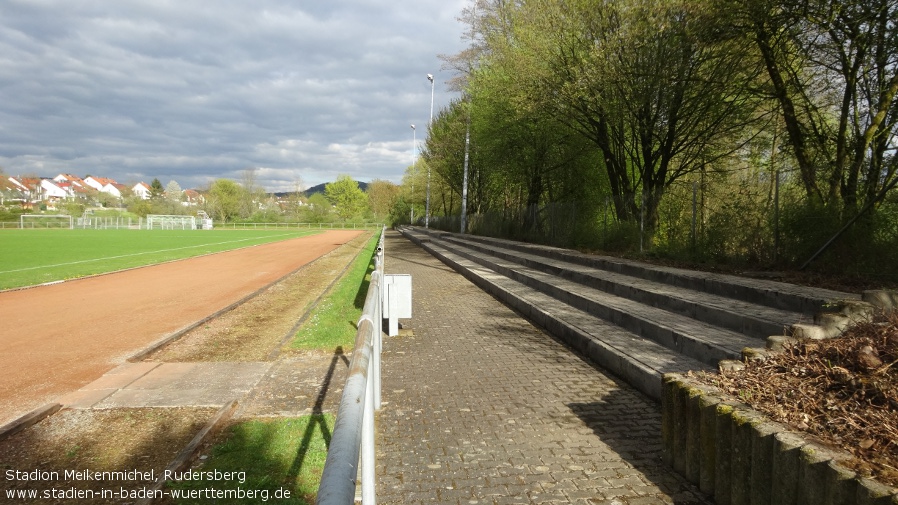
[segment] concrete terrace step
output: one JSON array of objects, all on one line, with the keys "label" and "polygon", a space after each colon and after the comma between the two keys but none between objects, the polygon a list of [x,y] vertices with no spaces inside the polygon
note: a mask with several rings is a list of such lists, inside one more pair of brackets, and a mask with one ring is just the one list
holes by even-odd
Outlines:
[{"label": "concrete terrace step", "polygon": [[827,302],[846,299],[860,299],[858,295],[763,280],[665,267],[609,257],[593,256],[559,248],[416,228],[402,228],[401,232],[484,289],[600,365],[619,375],[653,398],[659,399],[662,373],[712,368],[722,359],[738,359],[744,347],[762,347],[767,336],[784,334],[784,329],[798,322],[808,322]]},{"label": "concrete terrace step", "polygon": [[500,246],[477,241],[465,240],[456,236],[446,237],[447,242],[509,261],[562,278],[617,296],[686,316],[695,320],[734,331],[754,338],[763,339],[771,335],[782,335],[787,327],[808,317],[799,312],[780,309],[688,289],[583,265],[504,248]]},{"label": "concrete terrace step", "polygon": [[485,255],[460,246],[454,242],[443,241],[438,245],[456,254],[543,293],[559,301],[618,326],[637,335],[651,340],[667,348],[703,362],[710,366],[716,366],[722,359],[740,359],[742,348],[763,346],[763,341],[655,307],[589,287],[585,285],[524,266],[515,262]]},{"label": "concrete terrace step", "polygon": [[709,366],[632,333],[487,268],[479,265],[437,244],[424,240],[426,236],[403,230],[404,235],[459,272],[481,288],[523,314],[531,320],[568,344],[577,352],[585,356],[626,380],[637,389],[656,400],[660,399],[663,374],[667,372],[709,369]]},{"label": "concrete terrace step", "polygon": [[827,303],[833,300],[851,299],[860,300],[859,294],[796,285],[782,282],[709,272],[705,272],[650,264],[621,258],[587,254],[572,250],[536,244],[530,244],[508,240],[430,230],[415,229],[437,239],[448,239],[452,237],[479,242],[513,250],[653,281],[770,307],[801,313],[809,319]]}]

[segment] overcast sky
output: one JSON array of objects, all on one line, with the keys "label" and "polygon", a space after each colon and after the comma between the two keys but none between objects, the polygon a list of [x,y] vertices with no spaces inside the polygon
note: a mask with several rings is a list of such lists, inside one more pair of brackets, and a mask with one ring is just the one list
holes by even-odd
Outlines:
[{"label": "overcast sky", "polygon": [[176,180],[183,188],[200,188],[221,177],[241,181],[245,170],[255,168],[256,180],[268,191],[290,191],[301,181],[305,187],[332,181],[342,173],[361,181],[383,178],[398,183],[413,159],[413,133],[409,124],[416,124],[419,144],[426,134],[432,88],[426,74],[435,74],[435,112],[457,96],[446,89],[449,71],[441,69],[439,54],[455,54],[463,48],[463,25],[456,19],[467,0],[0,0],[0,165],[7,174],[53,177],[60,173],[111,177],[122,183]]}]

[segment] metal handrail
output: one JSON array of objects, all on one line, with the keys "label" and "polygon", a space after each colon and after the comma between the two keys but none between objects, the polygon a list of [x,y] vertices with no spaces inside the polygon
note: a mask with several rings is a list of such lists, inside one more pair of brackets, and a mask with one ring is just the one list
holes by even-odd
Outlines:
[{"label": "metal handrail", "polygon": [[360,462],[361,464],[362,504],[375,505],[375,470],[374,411],[380,408],[380,355],[382,348],[382,319],[381,293],[383,284],[384,228],[381,234],[375,258],[375,269],[372,273],[361,318],[358,323],[354,349],[324,467],[316,501],[317,505],[350,505],[354,502]]}]

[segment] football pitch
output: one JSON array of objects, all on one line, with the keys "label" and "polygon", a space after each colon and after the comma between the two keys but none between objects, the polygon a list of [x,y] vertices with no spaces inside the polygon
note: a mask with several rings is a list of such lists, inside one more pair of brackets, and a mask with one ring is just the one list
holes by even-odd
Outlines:
[{"label": "football pitch", "polygon": [[158,263],[306,236],[321,232],[305,230],[131,230],[28,229],[22,230],[0,230],[0,290],[61,281],[113,271]]}]

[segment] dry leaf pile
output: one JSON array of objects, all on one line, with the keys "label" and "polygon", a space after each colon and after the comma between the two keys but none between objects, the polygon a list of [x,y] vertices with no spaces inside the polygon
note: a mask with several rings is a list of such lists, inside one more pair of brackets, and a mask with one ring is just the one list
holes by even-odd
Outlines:
[{"label": "dry leaf pile", "polygon": [[898,314],[888,320],[856,325],[839,338],[820,341],[803,341],[762,362],[748,362],[744,370],[736,372],[698,374],[701,379],[716,386],[767,415],[772,419],[809,433],[823,441],[851,453],[854,458],[848,465],[862,475],[871,475],[884,483],[898,487]]}]

